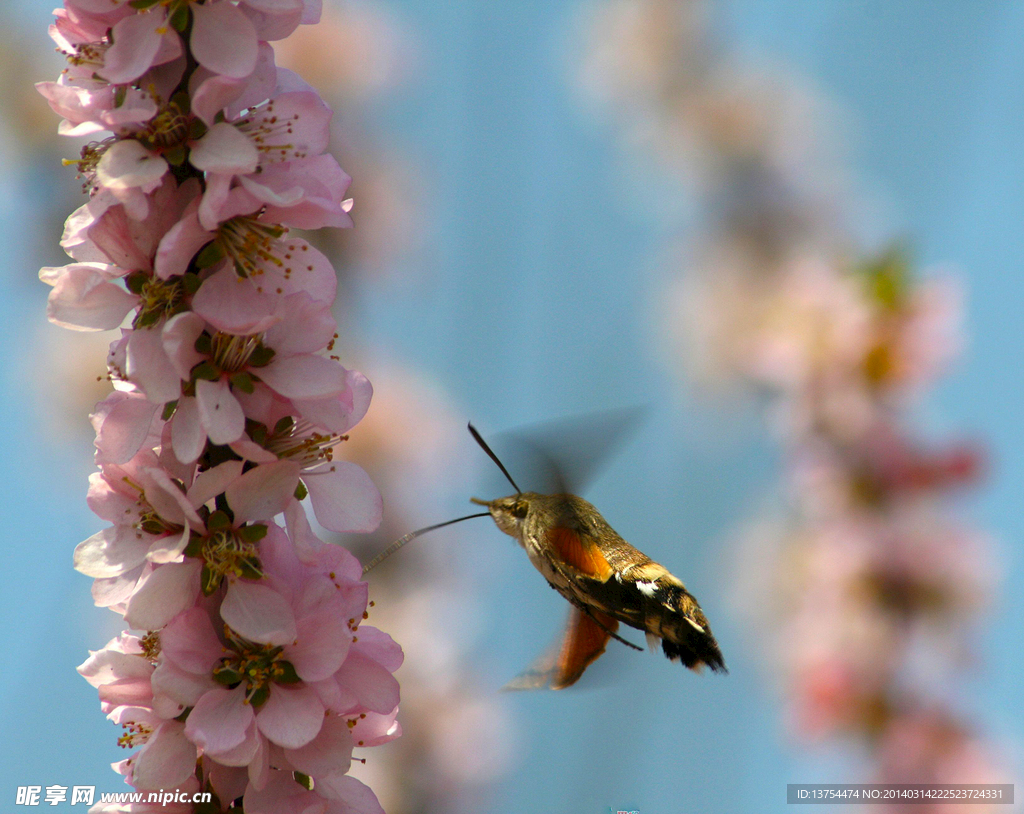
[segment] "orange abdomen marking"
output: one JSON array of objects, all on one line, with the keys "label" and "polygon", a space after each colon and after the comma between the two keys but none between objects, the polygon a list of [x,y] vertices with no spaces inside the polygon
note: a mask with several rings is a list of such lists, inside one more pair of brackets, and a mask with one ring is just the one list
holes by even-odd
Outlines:
[{"label": "orange abdomen marking", "polygon": [[605,582],[613,575],[614,571],[596,544],[582,538],[573,530],[563,527],[555,527],[550,530],[548,536],[549,543],[561,560],[587,576]]}]

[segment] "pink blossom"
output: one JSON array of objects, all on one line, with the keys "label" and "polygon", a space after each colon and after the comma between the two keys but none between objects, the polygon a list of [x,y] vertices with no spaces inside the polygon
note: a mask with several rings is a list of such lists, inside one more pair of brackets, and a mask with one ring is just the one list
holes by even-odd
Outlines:
[{"label": "pink blossom", "polygon": [[[51,289],[47,315],[57,324],[81,330],[121,330],[108,349],[108,372],[116,391],[98,404],[92,418],[99,471],[90,478],[89,505],[108,526],[77,545],[74,566],[94,579],[93,598],[147,636],[123,635],[92,655],[79,671],[98,689],[102,710],[125,730],[120,744],[135,751],[114,768],[138,789],[215,789],[222,800],[295,801],[325,811],[379,811],[373,792],[347,775],[354,746],[377,745],[397,736],[399,647],[385,634],[366,625],[367,590],[358,561],[347,551],[317,539],[298,499],[308,492],[323,524],[339,530],[371,530],[381,521],[381,495],[360,467],[333,459],[333,450],[367,410],[372,391],[367,380],[330,356],[338,329],[331,311],[338,282],[329,260],[304,241],[286,237],[287,226],[349,225],[348,177],[326,150],[330,112],[314,91],[289,71],[278,71],[269,43],[320,16],[317,0],[232,0],[148,5],[119,0],[68,0],[50,30],[69,62],[58,82],[38,85],[70,135],[112,134],[84,148],[77,166],[91,199],[68,219],[61,245],[76,262],[39,272]],[[296,771],[315,779],[316,792],[307,792],[292,779]]]},{"label": "pink blossom", "polygon": [[[324,725],[324,711],[357,717],[361,712],[391,713],[397,705],[397,685],[390,673],[401,663],[401,652],[387,636],[375,630],[358,628],[366,607],[366,584],[341,577],[335,566],[346,556],[330,545],[320,549],[314,568],[303,566],[283,531],[272,525],[260,548],[265,581],[231,580],[220,612],[227,626],[223,638],[216,633],[206,613],[197,607],[179,616],[162,632],[161,670],[174,670],[162,687],[179,688],[173,675],[218,676],[228,686],[203,692],[194,701],[185,733],[221,762],[232,766],[237,759],[252,760],[263,738],[285,750],[285,755],[312,742]],[[242,663],[263,664],[258,673],[247,672],[234,666]]]}]

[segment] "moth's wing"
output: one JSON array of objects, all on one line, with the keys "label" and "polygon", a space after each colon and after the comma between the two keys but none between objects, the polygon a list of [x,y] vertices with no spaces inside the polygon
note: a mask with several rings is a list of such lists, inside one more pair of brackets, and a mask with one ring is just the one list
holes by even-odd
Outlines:
[{"label": "moth's wing", "polygon": [[493,440],[502,447],[501,457],[513,472],[523,472],[516,480],[531,489],[546,494],[581,493],[589,481],[594,478],[604,462],[630,433],[636,429],[647,408],[631,407],[582,414],[526,427],[499,434]]},{"label": "moth's wing", "polygon": [[604,652],[607,644],[618,625],[616,620],[596,612],[592,615],[574,607],[571,611],[566,631],[561,644],[548,651],[525,672],[505,686],[504,690],[523,690],[549,688],[557,690],[571,686],[581,677],[586,668]]},{"label": "moth's wing", "polygon": [[577,531],[564,526],[553,526],[547,533],[547,540],[551,551],[555,553],[559,559],[555,566],[567,566],[571,567],[558,569],[567,577],[574,572],[580,576],[606,583],[614,574],[613,568],[597,544],[587,536],[581,536]]}]

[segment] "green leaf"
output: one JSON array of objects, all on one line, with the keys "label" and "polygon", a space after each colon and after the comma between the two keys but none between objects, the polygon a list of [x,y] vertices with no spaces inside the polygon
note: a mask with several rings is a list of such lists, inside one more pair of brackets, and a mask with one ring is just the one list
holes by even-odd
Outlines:
[{"label": "green leaf", "polygon": [[186,272],[181,279],[182,286],[186,294],[191,295],[195,294],[198,290],[201,284],[201,280],[197,274],[193,272]]},{"label": "green leaf", "polygon": [[174,400],[165,403],[162,412],[162,420],[166,422],[171,419],[176,411],[178,404],[178,400]]},{"label": "green leaf", "polygon": [[161,311],[157,310],[151,310],[149,311],[141,311],[133,322],[133,327],[137,329],[141,329],[150,327],[158,323],[162,315]]},{"label": "green leaf", "polygon": [[200,251],[196,257],[195,264],[197,268],[202,269],[211,267],[222,260],[225,256],[222,248],[215,240],[207,244]]},{"label": "green leaf", "polygon": [[298,771],[293,771],[293,777],[297,783],[307,790],[312,791],[313,789],[313,780],[310,776]]},{"label": "green leaf", "polygon": [[[201,803],[193,803],[192,808],[193,814],[220,814],[224,810],[221,804],[219,797],[209,788],[205,788],[204,791],[211,794],[210,802]],[[237,808],[231,811],[240,811]]]},{"label": "green leaf", "polygon": [[146,283],[149,279],[149,275],[145,272],[141,271],[134,271],[128,275],[125,279],[126,286],[132,294],[140,295]]},{"label": "green leaf", "polygon": [[254,391],[254,382],[252,376],[246,372],[242,371],[231,375],[229,381],[233,387],[247,394],[252,394]]},{"label": "green leaf", "polygon": [[201,557],[204,539],[200,536],[193,532],[190,537],[190,539],[184,551],[185,556],[194,558]]},{"label": "green leaf", "polygon": [[195,141],[196,141],[203,137],[208,131],[208,127],[201,119],[193,118],[190,124],[189,139]]},{"label": "green leaf", "polygon": [[274,435],[283,435],[289,432],[295,424],[295,419],[291,416],[285,416],[276,423],[274,427]]},{"label": "green leaf", "polygon": [[213,676],[214,680],[223,685],[229,687],[236,685],[241,682],[243,676],[235,669],[226,665],[222,665],[213,669]]},{"label": "green leaf", "polygon": [[246,421],[246,430],[248,434],[253,441],[261,446],[265,445],[268,435],[266,425],[248,418]]},{"label": "green leaf", "polygon": [[214,531],[225,529],[231,526],[231,519],[226,512],[218,510],[212,513],[207,521],[207,530]]},{"label": "green leaf", "polygon": [[208,565],[204,564],[201,574],[201,588],[204,595],[209,596],[216,592],[223,579],[222,575],[210,569]]},{"label": "green leaf", "polygon": [[162,154],[166,161],[172,166],[181,166],[186,162],[187,154],[185,148],[181,145],[177,145],[164,151]]},{"label": "green leaf", "polygon": [[274,350],[261,344],[254,350],[249,359],[249,365],[253,367],[261,367],[270,363],[276,354]]},{"label": "green leaf", "polygon": [[248,557],[240,562],[240,576],[247,579],[260,580],[264,577],[260,560],[256,557]]},{"label": "green leaf", "polygon": [[215,381],[219,379],[221,375],[221,370],[212,363],[208,361],[204,361],[191,370],[193,379],[202,379],[211,381]]},{"label": "green leaf", "polygon": [[142,10],[150,8],[156,5],[161,0],[131,0],[128,4],[131,7],[138,10]]},{"label": "green leaf", "polygon": [[300,501],[304,499],[308,496],[308,491],[303,482],[300,480],[296,488],[294,495],[296,499]]},{"label": "green leaf", "polygon": [[294,667],[289,661],[276,661],[276,665],[284,671],[275,680],[277,684],[291,684],[298,683],[301,679],[296,672]]},{"label": "green leaf", "polygon": [[253,709],[258,709],[269,699],[270,691],[270,687],[265,685],[256,690],[250,697],[250,703]]},{"label": "green leaf", "polygon": [[251,543],[256,543],[263,539],[268,534],[268,526],[265,524],[256,523],[245,526],[239,530],[239,535],[244,542]]},{"label": "green leaf", "polygon": [[142,521],[141,528],[144,532],[152,534],[163,534],[167,529],[161,521],[153,519],[149,519]]},{"label": "green leaf", "polygon": [[171,13],[169,19],[171,26],[180,33],[184,33],[188,27],[189,21],[189,12],[188,5],[183,4],[177,6]]}]

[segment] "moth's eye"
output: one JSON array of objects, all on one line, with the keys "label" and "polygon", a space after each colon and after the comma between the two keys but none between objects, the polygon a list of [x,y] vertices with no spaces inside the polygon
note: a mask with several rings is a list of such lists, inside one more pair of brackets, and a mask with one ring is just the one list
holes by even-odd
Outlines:
[{"label": "moth's eye", "polygon": [[525,518],[528,512],[528,502],[520,500],[512,504],[510,508],[510,513],[515,517],[519,519]]}]

